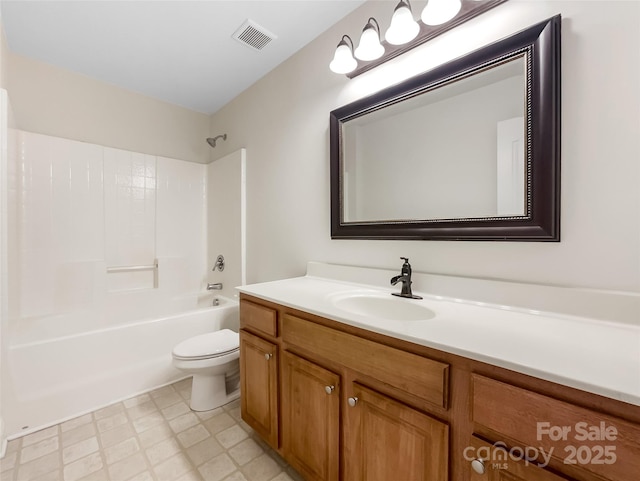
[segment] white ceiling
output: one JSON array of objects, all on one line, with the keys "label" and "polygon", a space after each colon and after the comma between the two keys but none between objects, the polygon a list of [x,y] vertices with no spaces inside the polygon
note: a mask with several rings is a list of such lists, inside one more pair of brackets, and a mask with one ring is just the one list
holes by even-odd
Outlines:
[{"label": "white ceiling", "polygon": [[[157,0],[80,0],[70,1],[0,0],[2,21],[10,51],[95,78],[148,96],[204,113],[213,113],[316,37],[360,5],[366,0]],[[253,50],[230,37],[248,18],[278,36],[260,51]],[[327,52],[327,63],[333,52]]]}]

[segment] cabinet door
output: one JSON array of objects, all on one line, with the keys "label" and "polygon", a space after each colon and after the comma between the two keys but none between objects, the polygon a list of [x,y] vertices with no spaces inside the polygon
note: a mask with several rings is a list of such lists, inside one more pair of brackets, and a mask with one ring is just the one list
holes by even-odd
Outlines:
[{"label": "cabinet door", "polygon": [[400,480],[423,481],[448,481],[448,426],[441,422],[425,414],[400,403],[386,396],[354,383],[344,414],[345,426],[345,479],[352,481],[379,481]]},{"label": "cabinet door", "polygon": [[292,466],[308,481],[337,481],[339,477],[339,419],[340,397],[340,377],[332,372],[288,352],[282,352],[282,440],[285,457]]},{"label": "cabinet door", "polygon": [[277,382],[278,366],[277,346],[245,331],[241,330],[240,335],[241,402],[241,411],[242,419],[261,435],[263,439],[276,449],[278,448],[278,386]]},{"label": "cabinet door", "polygon": [[469,463],[470,481],[566,481],[570,478],[565,478],[547,471],[536,464],[519,460],[500,447],[496,447],[477,438],[473,437],[470,444],[465,450],[464,454],[465,460]]}]

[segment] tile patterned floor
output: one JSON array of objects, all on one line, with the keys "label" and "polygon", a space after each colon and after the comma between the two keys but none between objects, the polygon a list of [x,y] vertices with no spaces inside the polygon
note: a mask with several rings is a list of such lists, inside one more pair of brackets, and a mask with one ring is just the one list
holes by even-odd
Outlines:
[{"label": "tile patterned floor", "polygon": [[188,404],[191,388],[191,378],[179,382],[107,407],[9,442],[6,457],[0,461],[1,481],[302,481],[301,477],[276,453],[264,443],[240,417],[239,400],[212,411],[196,413],[190,410]]}]

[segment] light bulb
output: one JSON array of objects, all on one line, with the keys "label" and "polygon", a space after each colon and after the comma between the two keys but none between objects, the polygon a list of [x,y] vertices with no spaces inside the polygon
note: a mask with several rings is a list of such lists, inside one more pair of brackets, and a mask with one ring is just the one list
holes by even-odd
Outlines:
[{"label": "light bulb", "polygon": [[379,30],[374,27],[372,20],[377,23],[374,18],[370,18],[362,33],[358,47],[355,49],[354,54],[356,58],[365,61],[369,61],[377,59],[383,55],[385,50],[380,41]]},{"label": "light bulb", "polygon": [[385,38],[388,43],[395,45],[401,45],[407,43],[412,40],[418,35],[420,28],[419,24],[414,19],[410,6],[403,0],[396,7],[389,27],[385,34]]},{"label": "light bulb", "polygon": [[339,74],[345,74],[354,70],[357,66],[357,61],[354,59],[351,48],[346,42],[344,37],[338,45],[335,52],[334,57],[329,66],[332,71]]},{"label": "light bulb", "polygon": [[461,0],[429,0],[421,15],[421,19],[425,24],[433,26],[442,24],[454,18],[461,8]]}]

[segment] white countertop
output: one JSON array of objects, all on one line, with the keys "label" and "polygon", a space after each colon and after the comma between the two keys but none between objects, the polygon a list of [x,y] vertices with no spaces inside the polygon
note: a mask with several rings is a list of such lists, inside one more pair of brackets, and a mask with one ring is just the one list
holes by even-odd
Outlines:
[{"label": "white countertop", "polygon": [[429,320],[392,321],[354,314],[337,307],[332,301],[336,296],[361,292],[398,292],[400,288],[387,288],[335,280],[308,275],[301,277],[238,287],[240,292],[346,324],[526,374],[550,381],[640,406],[640,326],[489,304],[430,295],[423,292],[413,292],[425,298],[419,301],[405,300],[401,301],[420,303],[437,314]]}]

